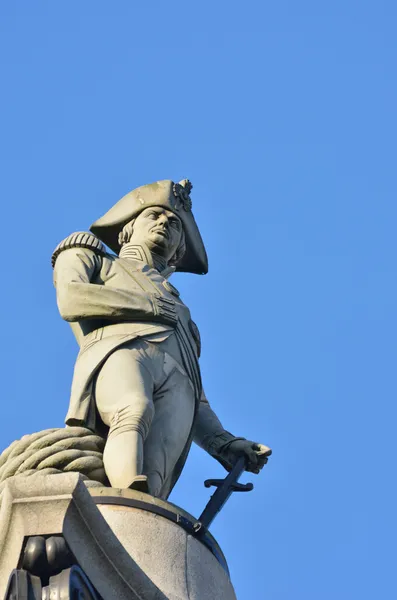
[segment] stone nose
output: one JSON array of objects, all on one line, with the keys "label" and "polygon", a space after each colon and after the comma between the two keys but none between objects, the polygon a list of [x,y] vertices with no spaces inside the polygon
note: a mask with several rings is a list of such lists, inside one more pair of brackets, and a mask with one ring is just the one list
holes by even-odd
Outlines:
[{"label": "stone nose", "polygon": [[167,215],[163,214],[160,214],[157,220],[158,225],[159,224],[164,224],[162,225],[167,226],[169,225],[169,221]]}]

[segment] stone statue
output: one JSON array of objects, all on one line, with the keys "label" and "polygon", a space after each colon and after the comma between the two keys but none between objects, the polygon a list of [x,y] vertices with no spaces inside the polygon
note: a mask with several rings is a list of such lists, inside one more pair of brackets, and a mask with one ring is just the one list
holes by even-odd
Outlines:
[{"label": "stone statue", "polygon": [[[175,270],[203,274],[208,270],[205,248],[192,212],[191,185],[187,179],[177,183],[165,180],[138,188],[127,194],[90,228],[92,233],[74,233],[59,244],[53,255],[54,277],[60,314],[71,326],[80,347],[75,367],[69,410],[66,419],[66,425],[85,427],[106,438],[103,460],[107,477],[114,488],[132,488],[166,500],[178,478],[193,440],[229,470],[242,455],[246,458],[246,470],[258,473],[271,453],[270,448],[231,434],[224,429],[205,396],[202,385],[198,360],[200,355],[200,335],[187,307],[169,278]],[[108,253],[105,244],[115,253]]]}]

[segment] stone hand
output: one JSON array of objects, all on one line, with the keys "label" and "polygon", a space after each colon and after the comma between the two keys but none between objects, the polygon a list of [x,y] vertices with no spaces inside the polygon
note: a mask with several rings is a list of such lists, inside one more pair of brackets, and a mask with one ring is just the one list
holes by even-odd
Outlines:
[{"label": "stone hand", "polygon": [[233,464],[242,456],[246,457],[247,466],[246,470],[254,473],[258,473],[268,461],[268,457],[272,454],[272,450],[268,446],[247,440],[238,439],[232,442],[231,442],[227,450],[229,461]]},{"label": "stone hand", "polygon": [[152,299],[154,311],[154,315],[158,321],[164,324],[173,326],[174,327],[177,325],[178,318],[174,301],[170,299],[164,297],[159,294],[152,294]]}]

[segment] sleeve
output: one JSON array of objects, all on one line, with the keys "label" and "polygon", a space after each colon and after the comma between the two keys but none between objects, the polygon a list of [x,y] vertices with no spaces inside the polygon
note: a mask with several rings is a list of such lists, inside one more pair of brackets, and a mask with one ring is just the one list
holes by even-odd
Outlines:
[{"label": "sleeve", "polygon": [[110,319],[114,321],[125,320],[155,320],[156,313],[155,298],[143,292],[131,294],[124,290],[91,283],[101,268],[103,258],[90,249],[86,248],[68,248],[57,256],[54,267],[54,283],[56,288],[58,308],[63,319],[70,322],[80,321],[85,319],[98,318]]},{"label": "sleeve", "polygon": [[205,395],[204,391],[202,391],[194,432],[194,442],[196,443],[217,460],[228,470],[232,469],[232,464],[228,459],[228,449],[231,443],[237,440],[246,439],[236,437],[224,429],[220,421],[215,413],[212,409]]}]

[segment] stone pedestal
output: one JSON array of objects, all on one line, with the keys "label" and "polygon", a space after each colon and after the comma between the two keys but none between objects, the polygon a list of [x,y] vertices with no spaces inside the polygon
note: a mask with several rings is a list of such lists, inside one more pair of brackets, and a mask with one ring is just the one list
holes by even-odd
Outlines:
[{"label": "stone pedestal", "polygon": [[72,585],[81,585],[82,598],[112,600],[236,600],[224,557],[214,538],[208,534],[200,539],[195,536],[193,528],[194,518],[179,507],[138,492],[100,487],[87,488],[81,476],[75,473],[32,477],[14,477],[7,481],[2,497],[0,512],[0,600],[3,600],[12,570],[20,569],[13,574],[16,582],[19,577],[29,579],[32,592],[26,599],[38,600],[42,598],[72,598]]}]

